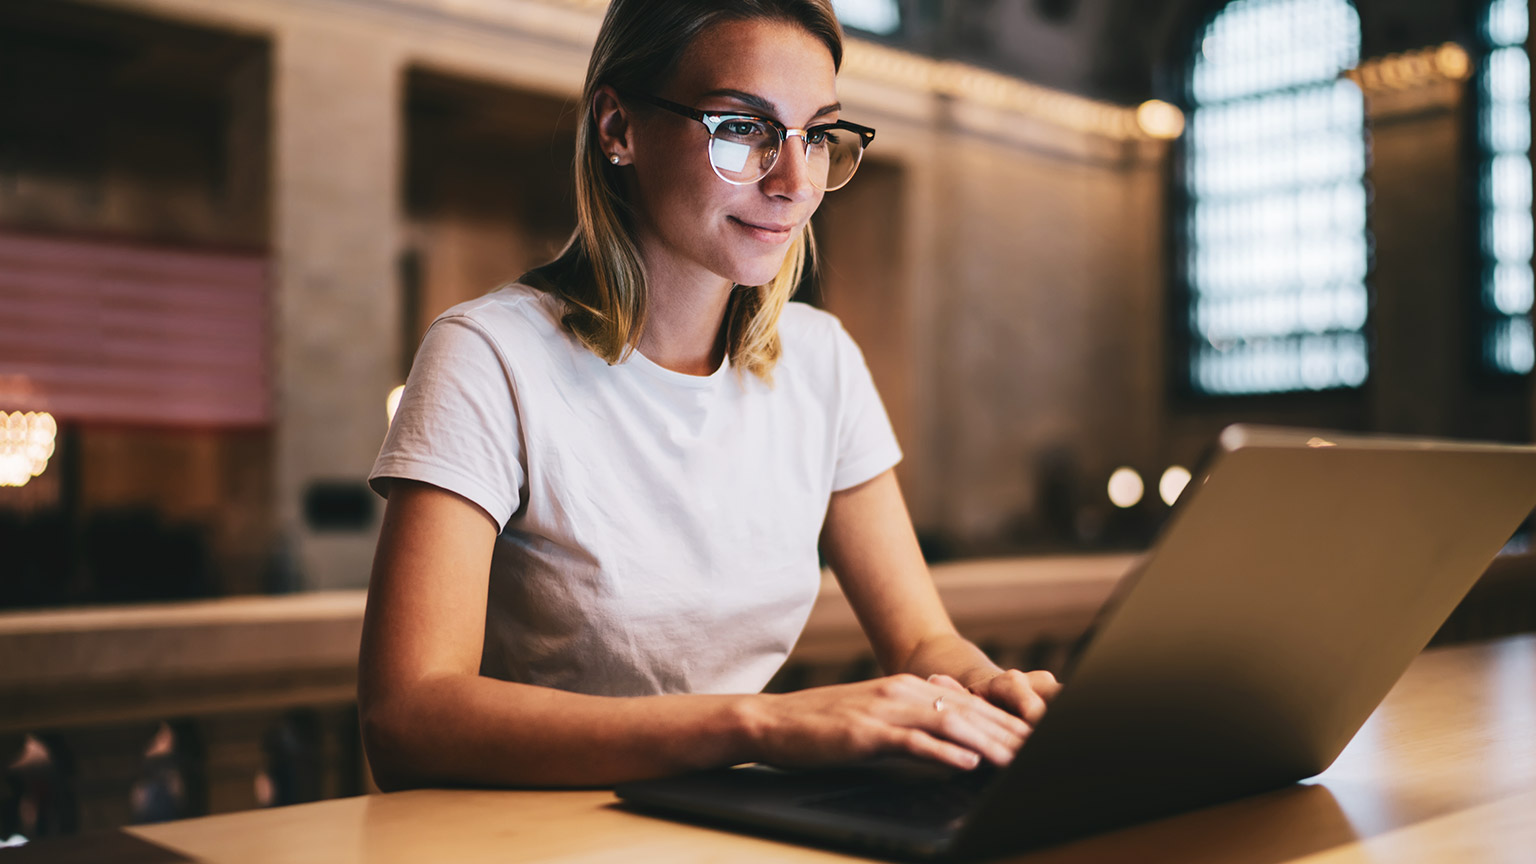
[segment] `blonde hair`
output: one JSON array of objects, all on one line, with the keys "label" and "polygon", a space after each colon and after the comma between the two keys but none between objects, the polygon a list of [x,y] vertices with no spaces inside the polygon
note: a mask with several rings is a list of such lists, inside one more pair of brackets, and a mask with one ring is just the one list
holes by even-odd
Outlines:
[{"label": "blonde hair", "polygon": [[[574,163],[577,227],[556,260],[524,274],[522,281],[563,298],[567,309],[562,322],[584,345],[611,364],[624,361],[638,343],[646,321],[647,285],[634,235],[633,209],[625,198],[618,169],[611,165],[599,145],[593,107],[596,91],[606,84],[621,92],[655,92],[664,85],[695,38],[712,25],[725,20],[771,19],[796,23],[827,46],[838,69],[842,58],[842,32],[828,0],[667,0],[614,0],[608,8],[592,53],[582,96],[583,117],[578,128]],[[733,367],[769,382],[782,349],[776,326],[783,307],[798,286],[808,265],[814,267],[814,243],[809,223],[791,244],[776,276],[764,285],[735,287],[725,315],[726,350]]]}]

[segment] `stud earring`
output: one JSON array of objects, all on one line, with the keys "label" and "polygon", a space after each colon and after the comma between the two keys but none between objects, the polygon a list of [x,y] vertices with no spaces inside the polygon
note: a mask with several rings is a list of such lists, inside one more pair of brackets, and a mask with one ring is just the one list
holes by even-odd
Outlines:
[{"label": "stud earring", "polygon": [[609,160],[613,165],[618,165],[620,161],[620,156],[616,153],[610,155]]}]

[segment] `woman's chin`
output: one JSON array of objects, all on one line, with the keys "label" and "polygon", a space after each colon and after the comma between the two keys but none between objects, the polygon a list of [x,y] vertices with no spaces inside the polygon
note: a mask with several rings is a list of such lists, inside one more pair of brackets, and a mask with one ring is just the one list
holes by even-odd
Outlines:
[{"label": "woman's chin", "polygon": [[770,259],[751,262],[735,268],[735,274],[731,278],[736,285],[750,285],[754,286],[767,284],[777,276],[784,263],[784,254]]}]

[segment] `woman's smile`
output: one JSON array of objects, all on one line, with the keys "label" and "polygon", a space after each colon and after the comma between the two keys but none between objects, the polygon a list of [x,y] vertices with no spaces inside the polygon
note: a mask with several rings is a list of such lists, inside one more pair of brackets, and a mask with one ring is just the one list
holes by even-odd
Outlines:
[{"label": "woman's smile", "polygon": [[783,223],[762,221],[752,222],[731,215],[730,221],[742,229],[746,235],[764,243],[779,245],[790,242],[799,226],[799,223]]}]

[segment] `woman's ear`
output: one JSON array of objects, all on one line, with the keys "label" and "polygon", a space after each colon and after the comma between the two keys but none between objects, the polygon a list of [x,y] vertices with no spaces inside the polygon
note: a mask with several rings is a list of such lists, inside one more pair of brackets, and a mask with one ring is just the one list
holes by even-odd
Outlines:
[{"label": "woman's ear", "polygon": [[602,85],[595,93],[592,106],[598,144],[605,158],[613,165],[623,165],[632,163],[632,147],[630,117],[627,107],[621,102],[616,91],[610,85]]}]

